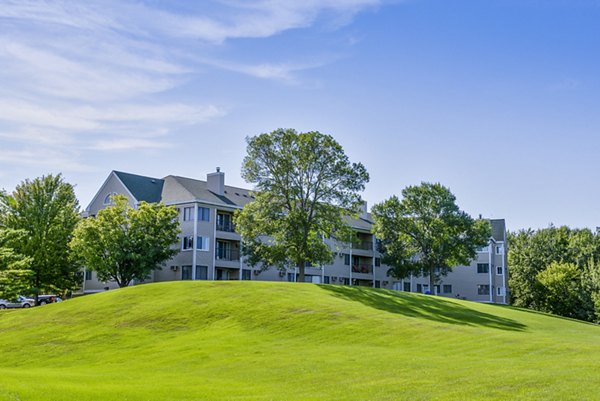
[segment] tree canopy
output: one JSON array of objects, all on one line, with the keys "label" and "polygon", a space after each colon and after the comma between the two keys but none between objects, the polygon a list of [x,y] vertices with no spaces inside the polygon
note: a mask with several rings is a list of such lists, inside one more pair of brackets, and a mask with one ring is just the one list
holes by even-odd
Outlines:
[{"label": "tree canopy", "polygon": [[449,189],[439,184],[423,183],[418,186],[409,186],[402,191],[402,200],[394,196],[374,206],[372,212],[375,223],[374,232],[380,241],[383,262],[391,266],[389,274],[397,278],[404,278],[410,275],[429,276],[430,284],[429,289],[433,289],[440,276],[449,273],[454,266],[468,264],[476,255],[476,249],[487,244],[491,233],[490,223],[486,220],[475,220],[457,206],[455,197]]},{"label": "tree canopy", "polygon": [[32,180],[26,180],[19,184],[11,194],[1,194],[0,226],[15,233],[20,233],[18,241],[12,241],[11,249],[12,257],[19,255],[28,258],[22,260],[22,266],[26,264],[31,273],[24,275],[28,277],[30,290],[37,295],[42,291],[64,291],[78,287],[81,281],[80,266],[72,259],[68,245],[72,237],[74,228],[79,220],[79,204],[75,196],[73,186],[65,182],[60,174],[43,176]]},{"label": "tree canopy", "polygon": [[509,243],[508,262],[510,270],[509,283],[511,290],[511,303],[516,306],[525,307],[589,321],[597,321],[600,317],[600,270],[597,262],[600,258],[600,238],[588,229],[572,229],[566,226],[557,227],[551,226],[540,230],[523,230],[509,233],[508,239]]},{"label": "tree canopy", "polygon": [[305,264],[317,265],[332,262],[333,256],[331,248],[323,241],[323,237],[349,238],[349,229],[343,217],[354,215],[362,201],[360,195],[369,179],[367,171],[361,163],[351,163],[340,145],[333,137],[317,132],[299,133],[292,129],[279,129],[272,132],[247,138],[247,155],[243,162],[242,177],[255,186],[255,200],[246,205],[235,217],[236,226],[243,239],[243,247],[249,264],[254,265],[262,262],[263,267],[276,266],[281,268],[293,265],[299,268],[299,281],[304,281]]},{"label": "tree canopy", "polygon": [[152,203],[141,202],[137,209],[131,207],[124,195],[116,195],[112,199],[112,205],[99,211],[96,217],[90,217],[81,221],[75,231],[71,247],[80,261],[87,268],[96,272],[101,281],[116,281],[120,287],[128,286],[133,280],[144,280],[152,270],[159,268],[161,264],[179,252],[171,246],[177,242],[179,233],[178,212],[175,207]]}]

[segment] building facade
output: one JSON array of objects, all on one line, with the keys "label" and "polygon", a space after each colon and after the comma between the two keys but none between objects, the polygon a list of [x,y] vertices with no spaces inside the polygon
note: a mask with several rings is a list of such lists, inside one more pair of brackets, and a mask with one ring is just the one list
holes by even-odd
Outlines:
[{"label": "building facade", "polygon": [[[111,172],[86,210],[87,216],[94,216],[103,208],[110,206],[110,197],[114,194],[123,194],[128,198],[131,206],[135,207],[141,202],[161,202],[178,208],[181,231],[178,246],[180,252],[159,269],[154,270],[145,282],[184,280],[239,280],[296,281],[297,271],[293,268],[282,271],[274,268],[263,270],[246,265],[243,260],[240,235],[236,233],[233,218],[234,212],[253,200],[253,196],[250,190],[225,185],[225,174],[218,170],[207,175],[206,181],[176,176],[168,176],[160,179],[116,171]],[[371,232],[372,222],[365,205],[358,219],[350,219],[349,223],[357,236],[352,244],[325,239],[334,252],[334,263],[323,266],[309,266],[305,269],[306,281],[314,283],[367,286],[425,293],[429,291],[427,277],[397,280],[387,275],[388,267],[382,264],[377,248],[375,236]],[[503,220],[492,220],[493,235],[487,248],[481,249],[476,260],[469,266],[458,266],[432,290],[439,295],[479,301],[504,303],[507,299],[507,277],[506,260],[504,256],[505,229]],[[97,292],[116,287],[115,283],[98,281],[94,272],[86,271],[83,292]]]}]

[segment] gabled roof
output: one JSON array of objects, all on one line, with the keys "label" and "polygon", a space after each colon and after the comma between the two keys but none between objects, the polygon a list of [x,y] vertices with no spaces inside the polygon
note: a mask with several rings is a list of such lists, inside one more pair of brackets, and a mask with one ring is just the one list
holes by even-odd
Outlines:
[{"label": "gabled roof", "polygon": [[164,180],[156,178],[137,175],[118,171],[114,171],[114,173],[119,179],[123,183],[138,202],[144,201],[150,203],[157,203],[161,201],[161,198]]},{"label": "gabled roof", "polygon": [[218,204],[231,207],[242,207],[254,199],[249,190],[225,185],[224,188],[224,194],[222,195],[217,194],[207,189],[207,183],[208,182],[189,178],[177,176],[166,176],[165,180],[174,181],[192,196],[192,199],[177,199],[180,201],[202,201],[213,204]]}]

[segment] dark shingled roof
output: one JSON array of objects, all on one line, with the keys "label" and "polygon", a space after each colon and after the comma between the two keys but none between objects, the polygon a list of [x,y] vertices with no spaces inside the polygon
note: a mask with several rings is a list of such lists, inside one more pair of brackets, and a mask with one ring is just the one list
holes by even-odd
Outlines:
[{"label": "dark shingled roof", "polygon": [[492,237],[497,241],[505,241],[505,220],[503,219],[490,219],[491,226],[492,230]]},{"label": "dark shingled roof", "polygon": [[161,179],[137,175],[118,171],[113,171],[135,198],[138,202],[143,201],[150,203],[157,203],[161,201],[161,197],[164,181]]},{"label": "dark shingled roof", "polygon": [[235,187],[224,185],[224,195],[219,195],[207,189],[207,182],[200,180],[177,176],[169,176],[165,179],[173,179],[187,191],[194,199],[180,199],[183,200],[193,200],[209,202],[215,204],[221,204],[225,206],[238,207],[242,207],[253,200],[254,198],[250,190],[242,188]]}]

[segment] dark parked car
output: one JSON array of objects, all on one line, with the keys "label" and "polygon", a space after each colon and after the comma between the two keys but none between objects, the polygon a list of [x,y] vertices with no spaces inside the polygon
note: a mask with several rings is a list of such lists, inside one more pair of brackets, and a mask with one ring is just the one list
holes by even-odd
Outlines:
[{"label": "dark parked car", "polygon": [[38,305],[45,305],[50,303],[59,302],[61,301],[61,298],[56,295],[39,295],[38,298]]}]

